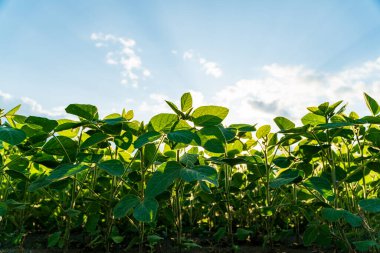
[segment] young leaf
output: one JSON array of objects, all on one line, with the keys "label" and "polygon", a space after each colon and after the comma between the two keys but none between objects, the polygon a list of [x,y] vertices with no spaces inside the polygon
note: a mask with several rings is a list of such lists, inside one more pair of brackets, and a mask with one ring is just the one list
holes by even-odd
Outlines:
[{"label": "young leaf", "polygon": [[380,108],[377,102],[373,98],[368,95],[369,94],[364,93],[365,101],[367,106],[373,115],[373,116],[377,115],[380,111]]},{"label": "young leaf", "polygon": [[291,129],[295,127],[295,124],[291,121],[288,119],[284,117],[277,117],[273,119],[275,120],[274,121],[281,131],[287,130]]},{"label": "young leaf", "polygon": [[160,114],[154,116],[150,121],[151,124],[153,128],[156,132],[160,132],[170,130],[170,128],[177,120],[178,122],[178,116],[175,114],[164,113],[160,113]]},{"label": "young leaf", "polygon": [[256,133],[256,137],[259,139],[263,137],[268,135],[269,134],[271,130],[271,126],[269,125],[264,125],[262,126],[258,129]]},{"label": "young leaf", "polygon": [[99,116],[98,115],[98,109],[94,105],[84,104],[70,104],[65,110],[67,113],[72,114],[91,121],[93,120],[97,120]]},{"label": "young leaf", "polygon": [[181,98],[181,108],[182,112],[186,112],[190,109],[192,108],[192,98],[191,93],[187,92],[189,93],[184,93]]},{"label": "young leaf", "polygon": [[313,126],[321,124],[325,124],[326,122],[325,117],[318,115],[317,115],[313,113],[307,113],[301,120],[301,121],[304,125],[308,125],[309,124]]},{"label": "young leaf", "polygon": [[229,109],[219,106],[202,106],[198,108],[192,113],[192,115],[194,124],[198,126],[214,126],[220,124],[226,117],[228,115]]}]

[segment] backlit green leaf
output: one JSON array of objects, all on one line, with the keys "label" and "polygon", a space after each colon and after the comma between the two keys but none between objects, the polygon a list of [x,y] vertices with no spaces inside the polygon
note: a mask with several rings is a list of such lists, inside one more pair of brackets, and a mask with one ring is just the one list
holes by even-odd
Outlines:
[{"label": "backlit green leaf", "polygon": [[21,143],[26,137],[26,133],[21,130],[10,127],[4,126],[0,126],[0,140],[10,144],[12,145],[16,145]]},{"label": "backlit green leaf", "polygon": [[153,116],[150,122],[153,128],[156,132],[166,131],[170,130],[170,128],[177,120],[178,122],[178,116],[175,114],[164,113],[160,113],[160,114]]},{"label": "backlit green leaf", "polygon": [[176,131],[168,133],[167,136],[168,139],[174,142],[181,143],[190,144],[194,138],[194,133],[188,130],[178,130],[180,131]]},{"label": "backlit green leaf", "polygon": [[83,165],[79,164],[75,165],[71,164],[65,164],[58,167],[54,170],[51,173],[47,178],[49,180],[59,180],[68,177],[72,176],[85,170],[89,168],[87,165]]},{"label": "backlit green leaf", "polygon": [[283,130],[287,130],[291,129],[295,127],[295,124],[291,121],[288,119],[284,117],[278,117],[274,118],[274,121],[279,128],[279,129],[283,131]]},{"label": "backlit green leaf", "polygon": [[67,113],[72,114],[91,121],[93,120],[97,120],[99,118],[98,113],[98,109],[94,105],[84,104],[70,104],[65,110]]},{"label": "backlit green leaf", "polygon": [[200,166],[196,166],[192,168],[188,168],[184,167],[180,170],[180,177],[184,180],[188,182],[197,181],[206,181],[215,185],[216,186],[218,186],[218,174],[215,168],[209,166],[201,165]]},{"label": "backlit green leaf", "polygon": [[153,198],[160,194],[161,193],[167,190],[170,185],[180,176],[180,171],[183,167],[178,163],[173,161],[169,161],[160,165],[154,173],[150,180],[148,181],[147,186],[145,190],[145,195],[148,197]]},{"label": "backlit green leaf", "polygon": [[224,153],[225,151],[225,138],[224,136],[218,127],[214,126],[208,126],[210,127],[205,127],[198,131],[197,134],[201,141],[201,146],[208,151],[215,153]]},{"label": "backlit green leaf", "polygon": [[122,176],[124,172],[124,166],[120,160],[112,159],[113,160],[108,160],[101,162],[98,164],[99,168],[105,171],[109,174],[113,176]]},{"label": "backlit green leaf", "polygon": [[106,140],[110,137],[109,136],[101,132],[98,132],[92,135],[83,142],[80,147],[82,149],[84,149],[102,142]]},{"label": "backlit green leaf", "polygon": [[330,184],[328,180],[324,178],[320,177],[312,177],[305,181],[304,184],[305,186],[315,190],[317,191],[325,198],[329,201],[333,201],[334,199],[334,194]]},{"label": "backlit green leaf", "polygon": [[256,133],[256,137],[259,139],[264,137],[268,135],[269,134],[271,130],[271,126],[269,125],[264,125],[262,126],[258,129]]},{"label": "backlit green leaf", "polygon": [[57,125],[58,127],[58,122],[55,120],[53,120],[41,117],[33,116],[29,116],[25,121],[25,123],[39,126],[41,129],[43,131],[47,133],[51,132]]},{"label": "backlit green leaf", "polygon": [[226,117],[228,115],[229,109],[219,106],[201,106],[194,110],[192,114],[193,121],[195,125],[200,126],[214,126],[220,124]]},{"label": "backlit green leaf", "polygon": [[308,125],[308,124],[313,126],[321,124],[325,124],[326,122],[326,121],[325,117],[318,115],[317,115],[313,113],[309,113],[305,115],[301,120],[304,125]]},{"label": "backlit green leaf", "polygon": [[373,98],[368,95],[369,94],[364,93],[364,96],[366,104],[368,108],[374,116],[378,114],[380,112],[380,108],[377,102]]},{"label": "backlit green leaf", "polygon": [[192,109],[192,97],[190,93],[188,92],[186,93],[184,93],[181,98],[181,109],[183,112],[187,112],[191,107]]},{"label": "backlit green leaf", "polygon": [[161,137],[161,133],[155,132],[148,132],[144,134],[143,134],[138,137],[134,143],[134,147],[138,149],[145,145],[145,144],[153,142],[157,140]]}]

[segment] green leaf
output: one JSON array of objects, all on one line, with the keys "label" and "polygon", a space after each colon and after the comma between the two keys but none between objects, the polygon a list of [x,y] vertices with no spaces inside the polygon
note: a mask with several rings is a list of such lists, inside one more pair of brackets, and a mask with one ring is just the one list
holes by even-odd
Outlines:
[{"label": "green leaf", "polygon": [[171,132],[167,134],[167,138],[171,141],[178,143],[182,143],[189,144],[193,141],[194,137],[194,133],[188,130],[181,130],[177,131]]},{"label": "green leaf", "polygon": [[193,103],[191,93],[187,92],[188,93],[184,93],[181,97],[181,109],[183,112],[187,112],[188,110],[192,108],[192,101]]},{"label": "green leaf", "polygon": [[154,221],[156,217],[157,211],[159,205],[156,199],[152,198],[145,198],[142,202],[135,207],[133,215],[135,219],[141,222],[152,222]]},{"label": "green leaf", "polygon": [[364,93],[364,96],[366,104],[369,109],[373,115],[373,116],[377,115],[380,111],[380,108],[377,102],[373,98],[368,95],[369,94]]},{"label": "green leaf", "polygon": [[101,132],[98,132],[92,135],[83,142],[80,147],[82,149],[84,149],[102,142],[108,139],[109,137],[109,136]]},{"label": "green leaf", "polygon": [[6,173],[13,179],[19,179],[25,181],[29,181],[29,179],[22,173],[18,171],[14,170],[5,170],[5,174]]},{"label": "green leaf", "polygon": [[215,232],[213,236],[214,240],[216,240],[218,242],[223,238],[225,237],[226,233],[227,232],[225,227],[221,227],[216,231],[218,232]]},{"label": "green leaf", "polygon": [[214,126],[220,124],[226,117],[228,115],[229,109],[225,108],[226,107],[214,106],[201,106],[196,109],[192,114],[193,121],[195,125],[200,126]]},{"label": "green leaf", "polygon": [[153,198],[160,194],[161,193],[167,190],[170,185],[180,176],[180,171],[183,167],[178,163],[173,161],[169,161],[164,163],[160,165],[154,173],[150,180],[148,181],[147,186],[145,190],[145,195],[148,197]]},{"label": "green leaf", "polygon": [[375,248],[379,249],[380,247],[380,245],[375,241],[369,240],[365,240],[367,241],[359,241],[353,242],[353,244],[358,251],[363,252],[369,252],[371,248]]},{"label": "green leaf", "polygon": [[83,165],[79,164],[76,165],[70,164],[59,165],[55,170],[54,169],[51,173],[47,178],[49,180],[58,180],[75,175],[76,174],[89,168],[87,165]]},{"label": "green leaf", "polygon": [[116,244],[120,244],[124,239],[124,237],[119,235],[115,235],[117,236],[111,236],[111,238]]},{"label": "green leaf", "polygon": [[6,113],[5,114],[4,116],[11,117],[15,115],[20,108],[21,106],[21,104],[18,105],[10,110]]},{"label": "green leaf", "polygon": [[52,182],[48,177],[44,175],[44,176],[39,177],[39,178],[31,183],[28,188],[28,191],[33,192],[39,189],[47,186],[51,184]]},{"label": "green leaf", "polygon": [[155,131],[158,132],[166,131],[170,130],[171,126],[177,121],[178,121],[178,116],[175,114],[163,113],[159,113],[161,114],[156,115],[151,118],[150,123]]},{"label": "green leaf", "polygon": [[152,131],[154,132],[148,132],[139,136],[135,141],[134,143],[134,147],[137,148],[137,149],[142,147],[148,143],[149,143],[153,142],[157,140],[161,137],[161,133],[156,132]]},{"label": "green leaf", "polygon": [[305,186],[313,189],[317,191],[325,198],[329,201],[333,201],[335,197],[333,191],[329,182],[327,179],[320,177],[312,177],[303,183],[304,185]]},{"label": "green leaf", "polygon": [[183,112],[179,110],[177,106],[173,103],[169,101],[165,100],[165,101],[171,108],[175,113],[183,118],[187,116],[183,113]]},{"label": "green leaf", "polygon": [[247,230],[242,228],[238,228],[236,232],[236,237],[237,235],[238,240],[246,240],[253,232],[251,230]]},{"label": "green leaf", "polygon": [[287,130],[291,129],[295,127],[295,124],[291,121],[288,119],[284,117],[277,117],[273,119],[275,120],[274,121],[281,131]]},{"label": "green leaf", "polygon": [[6,203],[4,202],[0,202],[0,216],[5,216],[7,212],[8,207]]},{"label": "green leaf", "polygon": [[326,220],[330,222],[336,222],[343,218],[343,219],[353,227],[357,227],[361,226],[362,222],[362,218],[356,215],[355,215],[348,211],[343,209],[325,208],[323,208],[321,212],[323,218]]},{"label": "green leaf", "polygon": [[26,138],[26,134],[22,130],[13,128],[11,127],[4,126],[0,126],[0,140],[10,144],[13,145],[17,145],[19,144]]},{"label": "green leaf", "polygon": [[61,231],[57,231],[59,232],[56,232],[52,234],[48,237],[48,248],[50,248],[56,246],[59,241],[61,235]]},{"label": "green leaf", "polygon": [[256,133],[256,137],[259,139],[266,136],[270,133],[271,129],[271,126],[269,125],[264,125],[262,126],[258,129]]},{"label": "green leaf", "polygon": [[70,161],[74,161],[77,153],[78,146],[77,142],[65,136],[54,136],[43,146],[42,150],[48,154],[55,155],[60,155],[68,157]]},{"label": "green leaf", "polygon": [[321,210],[321,214],[324,219],[330,222],[336,222],[342,218],[343,218],[345,210],[340,209],[328,208],[324,208]]},{"label": "green leaf", "polygon": [[201,166],[194,166],[193,168],[189,168],[183,167],[180,171],[180,176],[183,180],[188,182],[197,181],[206,181],[217,186],[218,186],[218,174],[215,168],[209,166],[203,165],[199,165]]},{"label": "green leaf", "polygon": [[72,114],[91,121],[93,120],[97,120],[99,118],[98,113],[98,109],[94,105],[84,104],[70,104],[65,110],[67,113]]},{"label": "green leaf", "polygon": [[99,168],[105,171],[109,174],[113,176],[122,176],[124,172],[124,167],[123,163],[119,160],[113,159],[109,160],[108,160],[101,162],[98,164]]},{"label": "green leaf", "polygon": [[114,142],[116,146],[122,149],[127,150],[128,150],[131,145],[133,141],[133,136],[131,132],[129,131],[126,132],[120,136],[118,136],[114,137]]},{"label": "green leaf", "polygon": [[41,117],[33,116],[29,116],[25,121],[25,123],[40,126],[41,128],[41,130],[47,133],[51,132],[57,125],[58,127],[58,122],[55,120],[53,120]]},{"label": "green leaf", "polygon": [[304,125],[308,125],[308,124],[313,126],[321,124],[325,124],[326,122],[325,117],[318,115],[317,115],[313,113],[307,113],[301,120],[301,121]]},{"label": "green leaf", "polygon": [[208,151],[215,153],[225,153],[225,138],[224,136],[218,127],[214,126],[210,126],[208,127],[204,127],[200,130],[197,133],[197,134],[201,141],[201,146]]},{"label": "green leaf", "polygon": [[311,246],[313,242],[315,242],[319,234],[319,228],[316,226],[308,226],[304,233],[303,238],[304,246],[309,247],[307,246]]},{"label": "green leaf", "polygon": [[345,210],[344,214],[344,218],[347,223],[348,223],[353,227],[359,227],[361,226],[363,221],[361,217],[357,215],[353,214],[350,212]]},{"label": "green leaf", "polygon": [[380,212],[380,198],[375,198],[373,199],[364,199],[359,201],[359,206],[365,211],[372,213],[376,213]]},{"label": "green leaf", "polygon": [[126,216],[129,211],[130,210],[135,207],[140,203],[140,199],[136,196],[131,194],[128,194],[119,201],[116,205],[113,210],[113,214],[115,218],[122,218]]}]

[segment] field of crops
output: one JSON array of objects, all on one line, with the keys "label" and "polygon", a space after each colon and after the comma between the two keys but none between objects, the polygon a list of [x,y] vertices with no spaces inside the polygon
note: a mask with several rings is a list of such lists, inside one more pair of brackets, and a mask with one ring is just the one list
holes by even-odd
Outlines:
[{"label": "field of crops", "polygon": [[227,248],[237,252],[243,245],[261,245],[268,249],[280,244],[345,252],[380,252],[380,107],[374,99],[364,93],[364,99],[371,115],[363,117],[354,112],[348,112],[341,101],[333,104],[325,103],[308,109],[309,113],[302,117],[300,127],[284,117],[275,117],[274,122],[278,130],[268,125],[234,124],[227,126],[222,123],[230,110],[219,106],[203,106],[193,109],[191,93],[184,93],[178,104],[166,101],[173,112],[157,114],[147,123],[133,119],[133,111],[124,111],[100,119],[95,105],[71,104],[66,109],[67,114],[75,115],[76,120],[55,120],[41,117],[17,115],[18,107],[8,111],[0,110],[0,249],[21,248],[49,248],[66,250],[74,248],[111,252],[131,249],[142,252],[157,252],[163,247],[179,252],[201,247],[210,249]]}]

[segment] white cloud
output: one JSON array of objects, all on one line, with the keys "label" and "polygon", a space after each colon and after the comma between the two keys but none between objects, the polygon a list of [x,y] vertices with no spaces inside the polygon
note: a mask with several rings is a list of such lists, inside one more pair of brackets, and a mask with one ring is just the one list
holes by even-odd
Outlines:
[{"label": "white cloud", "polygon": [[183,55],[183,59],[185,60],[192,59],[193,58],[193,54],[192,50],[188,50],[190,51],[185,51]]},{"label": "white cloud", "polygon": [[230,86],[223,88],[213,99],[215,103],[223,104],[231,109],[229,116],[230,122],[238,121],[257,122],[261,124],[266,123],[273,123],[272,119],[277,116],[283,116],[288,117],[294,120],[299,120],[303,115],[307,113],[306,107],[311,106],[315,106],[327,101],[332,103],[341,100],[349,103],[348,110],[355,110],[362,114],[369,112],[365,110],[365,103],[363,99],[363,92],[367,92],[379,101],[380,87],[380,57],[378,59],[364,63],[356,67],[352,67],[335,73],[330,73],[322,72],[306,68],[303,66],[285,66],[277,64],[266,65],[262,69],[265,77],[254,79],[243,79]]},{"label": "white cloud", "polygon": [[199,61],[202,66],[202,68],[208,76],[209,75],[210,75],[216,78],[219,78],[222,74],[223,73],[221,69],[220,68],[217,63],[208,61],[206,59],[202,58]]},{"label": "white cloud", "polygon": [[35,100],[31,98],[27,97],[22,97],[21,99],[23,103],[29,105],[31,110],[35,113],[45,115],[50,117],[54,117],[66,115],[64,107],[55,107],[50,110],[47,110],[43,108],[41,104],[40,104]]},{"label": "white cloud", "polygon": [[152,76],[149,70],[143,66],[141,59],[137,54],[134,49],[136,42],[132,39],[117,36],[110,34],[96,33],[92,33],[90,37],[95,43],[95,47],[105,47],[108,51],[106,55],[106,63],[112,65],[121,66],[121,74],[122,78],[121,83],[127,85],[131,84],[134,87],[138,87],[138,82],[141,76],[146,77]]},{"label": "white cloud", "polygon": [[4,92],[0,90],[0,97],[3,99],[8,100],[12,98],[12,95],[8,93]]},{"label": "white cloud", "polygon": [[201,65],[202,69],[206,75],[210,75],[214,77],[215,78],[219,78],[223,73],[222,69],[220,68],[218,63],[206,60],[206,59],[197,55],[192,51],[194,50],[189,50],[184,52],[183,57],[184,60],[195,60]]}]

